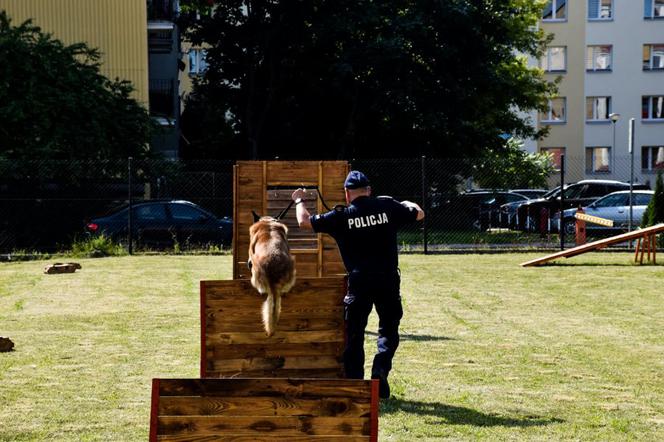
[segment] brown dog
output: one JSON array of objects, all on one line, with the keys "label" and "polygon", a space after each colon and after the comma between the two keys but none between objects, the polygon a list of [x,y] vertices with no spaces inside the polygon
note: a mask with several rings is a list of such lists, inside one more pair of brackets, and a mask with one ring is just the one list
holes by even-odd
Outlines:
[{"label": "brown dog", "polygon": [[290,253],[287,238],[288,229],[285,225],[270,217],[261,217],[250,228],[249,264],[251,269],[251,284],[262,294],[268,294],[262,309],[262,316],[265,329],[268,336],[273,336],[281,311],[281,295],[287,293],[292,287],[295,281],[295,269],[294,260]]}]

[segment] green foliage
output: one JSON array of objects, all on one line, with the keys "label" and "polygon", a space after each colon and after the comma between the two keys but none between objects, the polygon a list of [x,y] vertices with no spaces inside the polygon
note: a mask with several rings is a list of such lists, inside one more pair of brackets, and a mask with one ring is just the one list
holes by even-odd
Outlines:
[{"label": "green foliage", "polygon": [[652,226],[656,224],[664,222],[664,183],[662,174],[662,170],[658,170],[653,197],[647,207],[642,220],[641,227],[645,227]]},{"label": "green foliage", "polygon": [[109,238],[102,234],[97,236],[86,237],[85,239],[78,239],[72,244],[71,255],[75,257],[96,257],[119,256],[126,255],[127,253],[124,247],[114,242]]},{"label": "green foliage", "polygon": [[[454,158],[478,157],[486,147],[499,153],[504,143],[501,135],[506,133],[523,138],[540,135],[518,110],[544,109],[546,97],[554,93],[556,85],[546,82],[540,69],[527,67],[526,56],[538,57],[548,38],[537,27],[544,2],[529,0],[445,0],[437,2],[416,2],[400,0],[316,0],[304,2],[215,0],[214,14],[194,19],[194,14],[184,14],[180,24],[193,44],[207,47],[208,70],[189,101],[183,117],[183,134],[191,143],[192,155],[239,158],[352,158],[428,156]],[[201,0],[182,0],[182,5],[194,8]]]},{"label": "green foliage", "polygon": [[5,11],[0,11],[0,61],[0,68],[0,158],[16,159],[101,160],[131,156],[142,158],[148,156],[148,145],[154,125],[146,109],[130,96],[133,88],[130,82],[117,79],[112,81],[100,74],[101,54],[84,43],[66,45],[27,21],[15,27]]},{"label": "green foliage", "polygon": [[485,151],[484,156],[476,167],[473,177],[480,187],[494,189],[523,188],[545,188],[547,184],[547,179],[554,169],[552,157],[549,153],[528,153],[522,150],[522,142],[513,138],[507,141],[505,148],[501,150],[489,149]]}]

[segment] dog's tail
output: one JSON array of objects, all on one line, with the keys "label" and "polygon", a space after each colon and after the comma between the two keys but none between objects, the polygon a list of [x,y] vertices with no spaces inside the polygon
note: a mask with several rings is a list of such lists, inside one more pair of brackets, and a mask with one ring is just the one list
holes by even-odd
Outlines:
[{"label": "dog's tail", "polygon": [[277,292],[273,284],[269,284],[267,288],[267,297],[263,304],[262,311],[262,315],[264,327],[267,334],[267,336],[272,336],[276,330],[276,326],[278,322],[281,310],[281,297],[279,292]]}]

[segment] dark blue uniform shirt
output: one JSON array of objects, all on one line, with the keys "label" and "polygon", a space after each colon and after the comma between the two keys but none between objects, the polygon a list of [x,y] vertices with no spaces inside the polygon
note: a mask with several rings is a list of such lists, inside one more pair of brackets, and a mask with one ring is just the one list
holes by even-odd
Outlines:
[{"label": "dark blue uniform shirt", "polygon": [[417,210],[413,208],[407,208],[400,203],[389,197],[381,197],[377,198],[362,196],[355,199],[348,207],[338,206],[332,211],[322,214],[310,216],[310,221],[314,231],[318,233],[328,233],[337,241],[347,272],[385,273],[396,272],[398,267],[397,231],[404,225],[417,219]]}]

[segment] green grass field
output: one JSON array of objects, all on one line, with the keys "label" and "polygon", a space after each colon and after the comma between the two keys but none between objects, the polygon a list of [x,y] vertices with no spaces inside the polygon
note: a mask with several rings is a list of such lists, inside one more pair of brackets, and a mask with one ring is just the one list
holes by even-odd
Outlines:
[{"label": "green grass field", "polygon": [[[664,440],[664,267],[632,265],[630,254],[593,253],[540,268],[520,268],[518,263],[537,257],[533,254],[402,256],[404,312],[402,341],[391,377],[394,398],[381,404],[380,440],[626,440]],[[231,256],[147,256],[80,260],[83,269],[72,275],[43,275],[44,261],[0,264],[0,336],[8,336],[17,344],[14,352],[0,354],[0,440],[138,441],[148,439],[150,384],[152,377],[197,377],[199,360],[199,316],[198,280],[231,278]],[[374,351],[376,321],[374,314],[365,340],[368,356]]]}]

